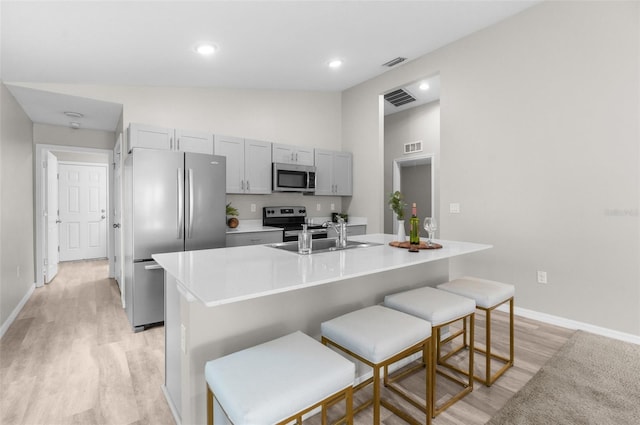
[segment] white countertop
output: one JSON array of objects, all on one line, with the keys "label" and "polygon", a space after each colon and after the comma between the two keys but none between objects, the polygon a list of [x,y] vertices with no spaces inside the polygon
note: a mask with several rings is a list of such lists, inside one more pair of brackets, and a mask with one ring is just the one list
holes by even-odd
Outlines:
[{"label": "white countertop", "polygon": [[266,232],[277,231],[282,232],[282,228],[277,227],[265,226],[262,225],[262,220],[239,220],[239,225],[235,228],[231,228],[227,227],[226,234],[244,233],[255,232]]},{"label": "white countertop", "polygon": [[259,245],[157,254],[152,256],[166,271],[175,277],[182,292],[188,297],[192,297],[211,307],[333,282],[341,280],[449,258],[491,248],[491,245],[443,240],[437,240],[444,248],[424,250],[412,254],[406,249],[392,247],[387,244],[394,240],[394,235],[372,234],[355,236],[349,240],[382,243],[377,246],[303,255],[274,248],[267,245]]}]

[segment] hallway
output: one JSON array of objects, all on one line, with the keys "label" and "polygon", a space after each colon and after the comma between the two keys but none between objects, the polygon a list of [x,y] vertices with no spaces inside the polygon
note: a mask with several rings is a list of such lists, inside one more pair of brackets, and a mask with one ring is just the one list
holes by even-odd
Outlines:
[{"label": "hallway", "polygon": [[173,419],[161,389],[164,373],[164,328],[160,326],[136,334],[132,332],[120,302],[120,294],[115,280],[107,278],[109,265],[106,260],[61,263],[59,273],[51,283],[42,288],[37,288],[17,318],[0,342],[0,381],[1,387],[0,424],[174,424]]}]

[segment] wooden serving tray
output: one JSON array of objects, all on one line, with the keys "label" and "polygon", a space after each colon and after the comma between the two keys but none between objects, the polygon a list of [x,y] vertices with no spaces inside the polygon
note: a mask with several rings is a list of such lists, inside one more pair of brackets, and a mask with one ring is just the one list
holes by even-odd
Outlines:
[{"label": "wooden serving tray", "polygon": [[[426,242],[422,241],[421,241],[418,247],[420,249],[437,249],[442,248],[442,245],[435,242],[430,245],[432,246],[428,246]],[[395,247],[409,249],[410,247],[410,242],[408,241],[401,242],[397,241],[393,241],[389,243],[390,246]]]}]

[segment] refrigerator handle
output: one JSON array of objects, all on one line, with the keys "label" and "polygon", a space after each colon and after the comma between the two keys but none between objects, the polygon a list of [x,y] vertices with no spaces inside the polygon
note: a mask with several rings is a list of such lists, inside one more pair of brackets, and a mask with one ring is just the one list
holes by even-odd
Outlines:
[{"label": "refrigerator handle", "polygon": [[190,167],[188,170],[188,211],[187,234],[187,238],[191,238],[192,233],[193,221],[194,207],[193,184],[193,171]]},{"label": "refrigerator handle", "polygon": [[178,216],[177,225],[177,239],[183,239],[184,217],[184,195],[183,191],[184,187],[184,174],[182,169],[178,167],[177,172],[177,202],[177,218]]}]

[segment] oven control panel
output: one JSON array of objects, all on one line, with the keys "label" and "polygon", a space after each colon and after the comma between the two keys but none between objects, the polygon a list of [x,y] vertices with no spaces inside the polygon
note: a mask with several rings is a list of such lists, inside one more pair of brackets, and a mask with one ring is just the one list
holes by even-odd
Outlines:
[{"label": "oven control panel", "polygon": [[277,206],[279,207],[263,207],[263,217],[266,218],[291,217],[306,217],[306,207],[303,206],[299,207]]}]

